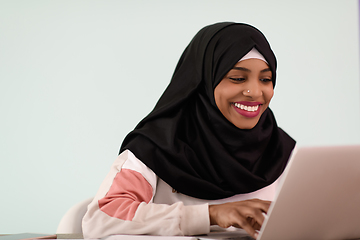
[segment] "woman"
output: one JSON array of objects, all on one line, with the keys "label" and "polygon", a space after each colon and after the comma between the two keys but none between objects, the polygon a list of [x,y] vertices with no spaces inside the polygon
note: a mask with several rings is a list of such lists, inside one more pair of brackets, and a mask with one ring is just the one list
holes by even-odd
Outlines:
[{"label": "woman", "polygon": [[296,142],[277,126],[274,116],[268,106],[273,95],[276,77],[276,59],[266,39],[260,31],[250,25],[226,22],[208,26],[199,31],[185,50],[179,61],[169,85],[150,114],[141,121],[133,131],[128,134],[121,147],[119,155],[91,204],[83,220],[83,232],[85,238],[99,238],[113,234],[191,235],[204,234],[210,232],[210,225],[218,225],[225,228],[232,226],[244,228],[251,236],[256,237],[275,192],[278,180],[282,173]]}]

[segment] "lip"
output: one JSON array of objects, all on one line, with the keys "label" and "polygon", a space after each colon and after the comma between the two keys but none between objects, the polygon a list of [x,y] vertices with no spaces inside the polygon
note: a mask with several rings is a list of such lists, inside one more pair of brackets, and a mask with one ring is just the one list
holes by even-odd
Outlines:
[{"label": "lip", "polygon": [[[238,102],[234,102],[232,105],[232,106],[236,112],[240,114],[245,117],[249,118],[253,118],[258,116],[260,112],[262,103],[258,102],[240,101]],[[233,104],[238,103],[247,106],[259,106],[258,110],[253,112],[251,112],[238,108]]]},{"label": "lip", "polygon": [[260,102],[256,102],[244,101],[240,101],[238,102],[234,102],[236,103],[243,104],[241,105],[251,106],[262,105],[262,103]]}]

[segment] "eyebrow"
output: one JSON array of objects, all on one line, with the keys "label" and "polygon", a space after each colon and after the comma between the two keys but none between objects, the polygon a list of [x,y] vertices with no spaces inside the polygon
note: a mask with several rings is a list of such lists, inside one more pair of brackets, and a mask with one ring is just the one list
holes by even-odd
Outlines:
[{"label": "eyebrow", "polygon": [[[238,70],[239,70],[247,72],[251,72],[251,70],[246,68],[240,67],[234,67],[231,69]],[[271,71],[271,69],[269,68],[265,68],[267,69],[264,69],[260,71],[261,73]]]}]

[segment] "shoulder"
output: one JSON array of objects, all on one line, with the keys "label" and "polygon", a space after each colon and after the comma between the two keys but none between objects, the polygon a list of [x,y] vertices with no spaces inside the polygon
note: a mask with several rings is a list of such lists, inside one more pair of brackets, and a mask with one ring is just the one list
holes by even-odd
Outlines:
[{"label": "shoulder", "polygon": [[118,171],[121,171],[121,169],[125,169],[134,171],[139,173],[150,183],[156,182],[156,176],[154,172],[149,168],[139,159],[133,154],[130,150],[126,149],[118,156],[113,165]]}]

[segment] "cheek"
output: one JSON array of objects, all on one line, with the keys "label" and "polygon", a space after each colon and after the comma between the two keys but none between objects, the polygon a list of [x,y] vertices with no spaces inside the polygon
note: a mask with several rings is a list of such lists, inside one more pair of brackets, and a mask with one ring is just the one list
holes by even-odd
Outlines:
[{"label": "cheek", "polygon": [[265,99],[269,104],[274,94],[274,91],[272,87],[271,89],[267,89],[264,93],[265,93]]},{"label": "cheek", "polygon": [[221,97],[220,98],[221,94],[220,96],[218,89],[216,87],[214,91],[214,96],[215,102],[218,108],[219,108],[220,101]]},{"label": "cheek", "polygon": [[229,90],[226,85],[226,82],[222,81],[216,86],[216,87],[214,91],[214,96],[215,102],[218,108],[220,109],[223,107],[225,100],[226,102],[227,94],[227,90]]}]

